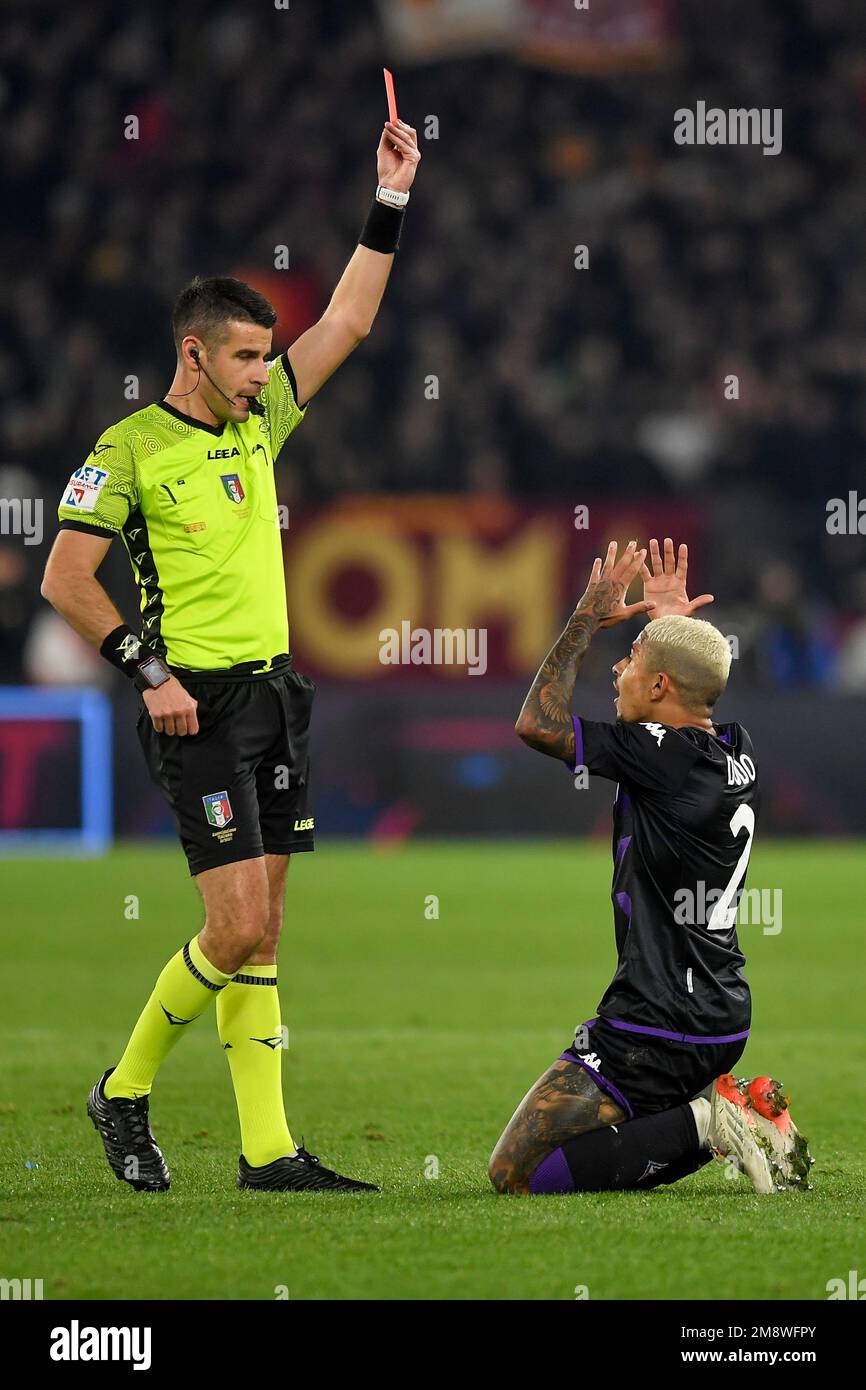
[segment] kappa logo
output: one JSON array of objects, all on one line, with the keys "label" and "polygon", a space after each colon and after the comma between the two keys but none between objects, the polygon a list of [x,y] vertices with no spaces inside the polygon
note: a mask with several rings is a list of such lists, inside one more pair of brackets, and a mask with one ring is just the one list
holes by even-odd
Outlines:
[{"label": "kappa logo", "polygon": [[601,1065],[601,1060],[595,1051],[583,1054],[580,1054],[580,1060],[587,1066],[598,1072]]},{"label": "kappa logo", "polygon": [[656,739],[659,747],[665,735],[666,730],[661,724],[652,722],[642,722],[642,726]]},{"label": "kappa logo", "polygon": [[214,827],[221,828],[227,825],[234,818],[226,790],[215,793],[206,795],[202,798],[208,823]]},{"label": "kappa logo", "polygon": [[225,491],[230,501],[239,505],[245,500],[245,493],[238,474],[220,475]]}]

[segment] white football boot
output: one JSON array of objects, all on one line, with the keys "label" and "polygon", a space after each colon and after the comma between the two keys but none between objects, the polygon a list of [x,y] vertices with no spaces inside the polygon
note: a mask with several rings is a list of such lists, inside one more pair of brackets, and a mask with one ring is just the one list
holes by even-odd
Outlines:
[{"label": "white football boot", "polygon": [[763,1075],[750,1082],[743,1080],[737,1084],[746,1087],[747,1100],[756,1117],[758,1131],[767,1148],[768,1156],[777,1186],[790,1190],[811,1190],[810,1169],[814,1161],[809,1152],[807,1140],[797,1129],[790,1114],[789,1097],[785,1095],[781,1082]]},{"label": "white football boot", "polygon": [[718,1078],[712,1087],[708,1142],[716,1157],[722,1160],[734,1159],[741,1170],[746,1173],[756,1192],[766,1194],[787,1190],[807,1190],[809,1169],[814,1161],[809,1154],[807,1143],[794,1124],[780,1083],[768,1077],[734,1079],[729,1073]]}]

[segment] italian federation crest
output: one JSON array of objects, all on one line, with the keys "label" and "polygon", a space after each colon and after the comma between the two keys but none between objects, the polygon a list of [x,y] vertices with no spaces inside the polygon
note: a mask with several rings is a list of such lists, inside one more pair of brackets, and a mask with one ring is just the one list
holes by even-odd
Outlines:
[{"label": "italian federation crest", "polygon": [[217,828],[221,828],[227,825],[234,817],[226,790],[220,792],[206,795],[202,798],[207,818],[209,824]]},{"label": "italian federation crest", "polygon": [[238,474],[220,475],[225,490],[229,500],[238,505],[242,503],[245,499],[245,493]]}]

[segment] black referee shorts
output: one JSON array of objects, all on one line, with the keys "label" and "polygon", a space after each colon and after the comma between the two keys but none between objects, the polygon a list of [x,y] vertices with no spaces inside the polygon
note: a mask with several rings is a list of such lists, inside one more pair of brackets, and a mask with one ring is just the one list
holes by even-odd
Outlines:
[{"label": "black referee shorts", "polygon": [[600,1088],[621,1106],[630,1120],[673,1108],[694,1098],[716,1078],[731,1071],[744,1051],[747,1041],[686,1043],[616,1028],[600,1016],[583,1023],[578,1031],[579,1048],[574,1043],[559,1056],[584,1068]]},{"label": "black referee shorts", "polygon": [[186,690],[198,703],[199,733],[183,736],[156,733],[143,701],[136,729],[151,775],[171,806],[192,876],[221,865],[273,853],[295,853],[314,849],[314,820],[310,796],[309,724],[316,684],[286,662],[260,677],[232,672],[188,673],[174,670]]}]

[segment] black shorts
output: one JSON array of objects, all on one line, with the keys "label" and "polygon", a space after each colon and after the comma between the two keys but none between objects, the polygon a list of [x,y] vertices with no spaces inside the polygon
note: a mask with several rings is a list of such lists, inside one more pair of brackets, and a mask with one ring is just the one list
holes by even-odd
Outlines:
[{"label": "black shorts", "polygon": [[630,1119],[670,1109],[694,1098],[717,1077],[732,1070],[745,1049],[747,1038],[725,1043],[684,1043],[617,1028],[598,1016],[581,1026],[588,1031],[588,1047],[576,1048],[574,1043],[561,1054],[561,1058],[583,1066],[599,1087],[623,1108]]},{"label": "black shorts", "polygon": [[216,672],[199,675],[176,672],[187,692],[197,700],[198,734],[181,736],[156,732],[143,701],[136,729],[153,779],[170,804],[192,875],[221,865],[263,855],[308,851],[314,849],[314,821],[310,798],[309,726],[315,683],[285,662],[274,674],[240,678]]}]

